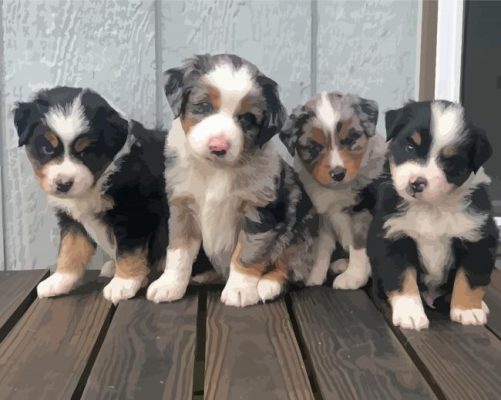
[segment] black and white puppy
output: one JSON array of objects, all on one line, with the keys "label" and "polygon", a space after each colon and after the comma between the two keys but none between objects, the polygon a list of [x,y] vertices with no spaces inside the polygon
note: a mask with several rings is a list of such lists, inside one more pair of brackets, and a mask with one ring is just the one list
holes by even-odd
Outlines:
[{"label": "black and white puppy", "polygon": [[386,295],[391,305],[393,325],[418,330],[429,327],[421,297],[432,307],[438,296],[450,303],[450,318],[460,323],[477,325],[486,323],[488,309],[483,299],[494,265],[498,235],[488,194],[489,179],[482,167],[493,151],[484,132],[465,121],[463,108],[456,103],[437,101],[408,103],[403,108],[386,112],[387,137],[390,142],[388,152],[388,168],[390,176],[379,185],[375,216],[369,232],[368,251],[375,279],[381,294]]},{"label": "black and white puppy", "polygon": [[167,242],[167,228],[168,211],[165,195],[164,173],[165,161],[163,150],[166,134],[160,131],[147,130],[138,123],[127,120],[96,92],[88,89],[65,87],[57,87],[52,89],[39,91],[31,101],[18,103],[14,111],[14,121],[19,137],[19,146],[24,146],[42,189],[47,193],[49,202],[55,208],[61,231],[61,240],[56,272],[37,286],[38,297],[51,297],[69,292],[81,278],[95,251],[97,243],[113,261],[105,264],[106,269],[115,270],[115,276],[104,289],[104,297],[115,303],[134,296],[146,278],[150,266],[156,265],[164,259]]},{"label": "black and white puppy", "polygon": [[147,298],[155,302],[172,301],[181,298],[186,290],[194,258],[201,244],[217,271],[228,279],[222,294],[224,304],[241,307],[272,299],[281,293],[288,278],[303,279],[311,262],[311,247],[318,222],[312,206],[292,169],[281,160],[270,140],[281,128],[286,115],[278,94],[276,83],[259,71],[257,67],[237,56],[223,54],[219,55],[200,55],[186,61],[183,67],[167,70],[166,96],[176,118],[169,133],[166,146],[167,169],[166,174],[168,199],[171,212],[169,224],[169,244],[164,274],[148,287]]},{"label": "black and white puppy", "polygon": [[367,234],[372,217],[370,212],[375,203],[374,199],[368,197],[366,189],[382,172],[385,159],[386,144],[383,136],[376,134],[376,127],[378,116],[378,107],[375,101],[348,94],[322,92],[294,110],[279,136],[294,157],[294,165],[306,190],[321,217],[321,227],[316,247],[316,259],[306,285],[320,285],[325,281],[331,258],[337,242],[349,253],[349,260],[342,259],[335,261],[332,265],[333,272],[343,272],[334,280],[333,287],[340,289],[357,289],[366,284],[370,275],[370,266],[366,251]]}]

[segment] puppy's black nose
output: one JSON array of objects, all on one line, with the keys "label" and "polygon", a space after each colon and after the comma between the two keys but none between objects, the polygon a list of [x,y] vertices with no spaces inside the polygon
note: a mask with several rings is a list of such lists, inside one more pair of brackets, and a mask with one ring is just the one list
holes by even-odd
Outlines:
[{"label": "puppy's black nose", "polygon": [[65,181],[59,180],[61,181],[56,181],[56,187],[59,192],[64,193],[68,192],[71,188],[74,182],[73,180],[69,180]]},{"label": "puppy's black nose", "polygon": [[427,181],[426,179],[422,177],[419,177],[414,180],[415,181],[410,183],[410,188],[413,193],[422,193],[427,185]]},{"label": "puppy's black nose", "polygon": [[346,170],[345,168],[340,166],[337,166],[329,172],[331,178],[335,181],[339,182],[343,180],[346,175]]}]

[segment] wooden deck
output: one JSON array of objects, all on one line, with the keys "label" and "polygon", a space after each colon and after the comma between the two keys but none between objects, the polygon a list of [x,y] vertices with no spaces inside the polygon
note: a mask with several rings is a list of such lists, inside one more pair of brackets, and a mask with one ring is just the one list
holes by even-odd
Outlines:
[{"label": "wooden deck", "polygon": [[0,272],[0,399],[166,399],[170,400],[197,399],[246,399],[255,400],[278,399],[428,399],[433,398],[462,399],[498,399],[501,391],[501,271],[495,274],[487,299],[491,312],[488,327],[463,327],[438,314],[431,314],[431,328],[425,332],[402,331],[391,328],[383,314],[379,312],[365,291],[335,291],[327,287],[298,290],[275,302],[243,309],[223,306],[219,301],[220,287],[191,288],[184,299],[176,303],[155,305],[145,300],[144,295],[115,307],[102,298],[101,291],[107,280],[89,272],[83,286],[70,295],[54,299],[36,299],[35,286],[49,271]]}]

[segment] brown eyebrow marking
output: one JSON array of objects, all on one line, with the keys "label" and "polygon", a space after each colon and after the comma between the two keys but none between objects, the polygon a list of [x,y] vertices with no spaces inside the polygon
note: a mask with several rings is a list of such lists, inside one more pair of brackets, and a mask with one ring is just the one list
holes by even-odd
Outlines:
[{"label": "brown eyebrow marking", "polygon": [[451,145],[447,146],[442,149],[442,156],[446,158],[451,157],[457,154],[457,148]]},{"label": "brown eyebrow marking", "polygon": [[341,121],[337,124],[336,129],[336,135],[337,135],[339,139],[343,139],[347,137],[351,126],[351,119],[348,120],[342,121]]},{"label": "brown eyebrow marking", "polygon": [[43,136],[47,139],[53,148],[55,148],[58,146],[59,140],[57,136],[54,132],[50,131],[46,131]]},{"label": "brown eyebrow marking", "polygon": [[209,100],[215,110],[219,110],[219,109],[221,105],[221,93],[220,93],[219,89],[209,85],[208,88],[208,92]]},{"label": "brown eyebrow marking", "polygon": [[94,142],[95,141],[90,138],[85,136],[77,139],[75,143],[74,148],[77,153],[79,153],[85,150],[88,146]]},{"label": "brown eyebrow marking", "polygon": [[311,135],[314,140],[320,144],[321,144],[325,145],[327,141],[325,136],[322,130],[318,128],[315,127],[311,129]]},{"label": "brown eyebrow marking", "polygon": [[418,146],[422,143],[422,137],[420,133],[416,131],[417,132],[412,133],[410,137],[413,142]]}]

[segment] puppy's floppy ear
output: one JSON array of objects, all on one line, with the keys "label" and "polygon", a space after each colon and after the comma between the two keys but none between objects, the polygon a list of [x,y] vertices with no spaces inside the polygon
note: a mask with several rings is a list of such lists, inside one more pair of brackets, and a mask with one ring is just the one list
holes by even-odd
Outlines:
[{"label": "puppy's floppy ear", "polygon": [[18,135],[18,146],[20,147],[24,145],[28,142],[30,138],[33,133],[34,128],[39,120],[40,112],[39,108],[35,102],[18,102],[15,107],[13,111],[14,117],[14,122]]},{"label": "puppy's floppy ear", "polygon": [[286,118],[286,110],[280,100],[278,92],[278,86],[276,82],[264,75],[258,75],[255,80],[262,89],[262,93],[266,103],[266,109],[263,114],[263,119],[261,124],[260,131],[256,138],[256,144],[261,147],[273,137],[273,136],[280,131]]},{"label": "puppy's floppy ear", "polygon": [[474,126],[470,124],[469,131],[472,136],[473,141],[470,150],[469,155],[469,159],[470,167],[475,174],[481,166],[491,157],[493,151],[490,143],[484,130]]},{"label": "puppy's floppy ear", "polygon": [[376,127],[378,119],[379,110],[378,109],[378,105],[376,101],[362,98],[360,100],[357,111],[359,112],[362,126],[363,126],[365,131],[368,136],[373,136],[376,132]]},{"label": "puppy's floppy ear", "polygon": [[305,106],[297,106],[292,112],[285,123],[279,135],[280,138],[292,156],[295,156],[296,145],[300,135],[302,134],[302,129],[304,125],[313,114],[307,110]]},{"label": "puppy's floppy ear", "polygon": [[184,68],[173,68],[164,72],[165,81],[164,90],[167,100],[175,118],[179,116],[181,112],[181,108],[183,100],[183,90]]},{"label": "puppy's floppy ear", "polygon": [[393,139],[406,123],[406,118],[405,108],[400,108],[398,109],[390,110],[386,112],[385,116],[386,136],[387,141]]}]

